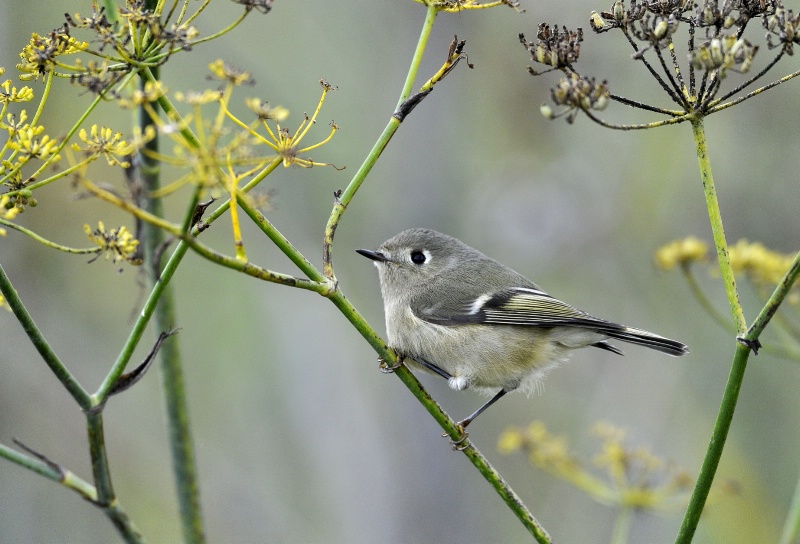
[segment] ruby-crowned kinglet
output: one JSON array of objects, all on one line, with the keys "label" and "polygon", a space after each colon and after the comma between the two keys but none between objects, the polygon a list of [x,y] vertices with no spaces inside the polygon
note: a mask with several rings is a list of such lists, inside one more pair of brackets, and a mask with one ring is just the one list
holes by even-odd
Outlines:
[{"label": "ruby-crowned kinglet", "polygon": [[358,253],[372,260],[378,269],[383,300],[389,345],[412,365],[446,378],[451,388],[461,390],[471,387],[491,391],[500,389],[491,399],[459,424],[464,428],[488,407],[508,392],[515,390],[531,391],[548,370],[567,359],[571,350],[591,346],[622,354],[620,350],[606,341],[611,338],[648,347],[676,357],[689,352],[684,344],[640,329],[632,328],[594,317],[550,296],[523,276],[456,239],[432,230],[411,228],[382,243],[377,251],[359,249]]}]

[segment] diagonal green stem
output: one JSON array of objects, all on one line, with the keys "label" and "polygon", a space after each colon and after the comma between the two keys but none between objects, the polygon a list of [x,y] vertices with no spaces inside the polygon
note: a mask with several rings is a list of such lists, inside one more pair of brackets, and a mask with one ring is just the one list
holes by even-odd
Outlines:
[{"label": "diagonal green stem", "polygon": [[778,284],[767,302],[759,314],[754,321],[744,338],[745,340],[752,341],[757,340],[763,330],[767,325],[775,314],[797,279],[800,274],[800,252],[798,252],[788,270]]},{"label": "diagonal green stem", "polygon": [[98,503],[96,488],[69,470],[63,467],[43,458],[36,458],[26,455],[4,445],[0,443],[0,456],[16,464],[54,481],[75,492],[89,502],[101,508],[117,529],[124,541],[130,544],[142,544],[146,541],[117,500],[105,506]]},{"label": "diagonal green stem", "polygon": [[[519,497],[478,449],[471,444],[462,451],[501,497],[526,528],[540,544],[546,544],[552,542],[547,532],[527,508]],[[397,356],[343,294],[338,290],[328,297],[333,303],[375,350],[381,359],[393,366],[398,362]],[[462,431],[455,422],[427,392],[412,372],[403,365],[395,370],[395,374],[448,434],[452,439],[457,440],[462,437]]]},{"label": "diagonal green stem", "polygon": [[424,53],[427,47],[427,43],[439,10],[435,7],[429,4],[426,16],[414,54],[397,106],[398,109],[402,103],[410,97]]},{"label": "diagonal green stem", "polygon": [[64,468],[45,461],[22,453],[0,443],[0,456],[16,464],[53,481],[57,482],[74,491],[86,500],[94,503],[98,497],[94,486]]}]

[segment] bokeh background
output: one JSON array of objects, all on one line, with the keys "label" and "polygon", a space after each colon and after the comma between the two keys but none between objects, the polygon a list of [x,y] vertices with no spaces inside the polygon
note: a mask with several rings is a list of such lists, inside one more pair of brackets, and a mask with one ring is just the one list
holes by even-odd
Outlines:
[{"label": "bokeh background", "polygon": [[[379,331],[385,331],[376,271],[352,250],[373,247],[404,228],[426,226],[454,235],[523,273],[551,293],[595,314],[685,341],[693,351],[681,360],[629,346],[623,358],[596,349],[576,353],[571,363],[551,373],[540,395],[511,395],[481,417],[469,433],[559,543],[608,542],[617,512],[529,465],[522,455],[504,456],[496,451],[497,438],[506,427],[540,420],[571,443],[575,454],[590,460],[599,443],[589,433],[596,420],[607,420],[628,430],[630,443],[644,445],[695,475],[700,466],[726,379],[735,343],[700,308],[677,273],[662,273],[653,264],[653,253],[662,243],[691,234],[711,240],[689,125],[639,132],[610,131],[579,117],[574,125],[544,120],[538,112],[558,74],[533,78],[527,73],[528,55],[517,42],[520,31],[533,40],[539,21],[588,27],[588,13],[607,4],[524,0],[524,15],[507,8],[439,15],[416,87],[440,67],[454,34],[465,40],[473,71],[460,64],[405,121],[342,220],[336,236],[335,265],[342,290]],[[209,542],[270,542],[521,542],[528,538],[520,524],[462,454],[452,452],[440,429],[396,378],[379,373],[374,353],[331,304],[314,294],[253,280],[189,255],[175,278],[180,334]],[[268,16],[253,15],[231,35],[178,56],[162,71],[170,90],[206,89],[207,64],[218,57],[252,71],[256,84],[235,97],[259,96],[291,109],[290,127],[316,106],[323,77],[340,88],[328,100],[310,139],[325,137],[331,118],[342,127],[332,142],[312,156],[348,168],[280,169],[266,181],[272,193],[270,219],[317,265],[333,191],[346,185],[393,112],[425,16],[425,7],[408,0],[389,2],[278,1]],[[738,482],[739,494],[723,496],[706,509],[696,541],[707,543],[773,542],[778,538],[800,469],[798,364],[763,355],[752,359],[718,477]],[[129,266],[120,275],[110,263],[51,252],[12,231],[0,241],[0,260],[44,334],[84,386],[93,391],[115,358],[145,295],[143,276]],[[796,128],[799,120],[797,83],[792,82],[707,121],[710,152],[729,241],[747,237],[786,253],[798,249]],[[123,504],[151,543],[180,541],[158,374],[156,369],[133,389],[108,403],[105,425],[115,488]],[[10,445],[14,436],[87,478],[91,476],[82,414],[34,351],[11,313],[0,312],[0,441]],[[105,543],[119,540],[105,516],[71,492],[3,460],[0,464],[0,541],[20,543]],[[86,246],[83,224],[131,222],[109,207],[77,196],[68,182],[37,193],[39,204],[18,221],[64,244]],[[669,106],[620,36],[586,34],[580,66],[586,74],[609,79],[612,92]],[[89,13],[89,2],[1,0],[0,62],[13,78],[17,55],[34,30],[43,33],[63,23],[63,12]],[[49,133],[62,135],[92,97],[60,80],[43,118]],[[636,515],[630,542],[667,542],[675,538],[682,510]],[[454,417],[463,417],[485,400],[476,393],[450,391],[443,380],[423,375],[422,382]],[[252,260],[279,271],[296,272],[254,229],[246,229],[246,243]],[[233,20],[241,6],[216,0],[196,25],[208,34]],[[131,117],[109,103],[89,119],[129,133]],[[719,310],[728,311],[723,289],[701,266],[701,277]],[[234,251],[223,220],[207,235],[220,249]],[[652,121],[613,104],[604,116],[621,121]],[[749,320],[761,305],[744,284],[743,300]],[[783,75],[799,68],[791,56],[773,72]],[[118,172],[108,171],[108,183],[121,183]]]}]

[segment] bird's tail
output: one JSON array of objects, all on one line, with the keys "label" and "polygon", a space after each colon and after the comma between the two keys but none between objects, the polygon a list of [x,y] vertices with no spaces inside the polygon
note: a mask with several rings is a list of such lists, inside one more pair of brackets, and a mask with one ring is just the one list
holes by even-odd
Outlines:
[{"label": "bird's tail", "polygon": [[601,331],[610,337],[630,343],[643,346],[675,356],[681,356],[689,352],[688,347],[680,342],[663,337],[647,331],[630,327],[624,327],[620,329],[606,329]]}]

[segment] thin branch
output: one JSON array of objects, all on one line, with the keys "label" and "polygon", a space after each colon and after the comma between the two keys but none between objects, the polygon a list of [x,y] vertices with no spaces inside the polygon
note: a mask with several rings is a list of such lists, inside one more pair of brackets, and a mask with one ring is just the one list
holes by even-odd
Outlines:
[{"label": "thin branch", "polygon": [[736,105],[776,86],[792,79],[800,75],[800,70],[783,77],[749,93],[748,94],[733,100],[729,102],[717,105],[708,109],[707,114],[715,113],[722,110]]},{"label": "thin branch", "polygon": [[724,95],[712,101],[708,104],[708,108],[712,108],[720,103],[737,94],[745,88],[761,78],[781,59],[785,52],[783,48],[774,59],[763,69],[757,74]]},{"label": "thin branch", "polygon": [[26,235],[48,247],[67,253],[76,254],[96,254],[101,252],[102,248],[98,246],[87,248],[74,248],[62,245],[51,241],[41,236],[33,231],[13,222],[0,218],[0,225],[16,230]]}]

